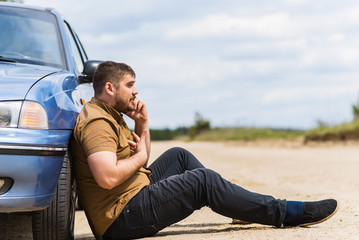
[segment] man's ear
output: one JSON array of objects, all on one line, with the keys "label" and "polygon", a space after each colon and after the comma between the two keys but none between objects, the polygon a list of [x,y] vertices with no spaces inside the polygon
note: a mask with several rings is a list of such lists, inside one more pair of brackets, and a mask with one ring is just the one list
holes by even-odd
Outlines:
[{"label": "man's ear", "polygon": [[112,83],[108,82],[106,82],[104,89],[107,94],[112,96],[116,93],[114,93],[114,89],[115,89]]}]

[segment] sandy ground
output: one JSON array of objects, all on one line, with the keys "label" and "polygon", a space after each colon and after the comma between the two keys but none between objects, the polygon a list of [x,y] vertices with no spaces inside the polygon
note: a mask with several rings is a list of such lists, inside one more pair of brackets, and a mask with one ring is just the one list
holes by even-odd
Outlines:
[{"label": "sandy ground", "polygon": [[[196,212],[186,219],[163,230],[154,237],[145,239],[177,240],[196,239],[292,239],[359,239],[359,143],[303,145],[299,142],[287,142],[235,143],[205,143],[197,142],[193,143],[175,142],[153,142],[152,147],[151,162],[169,147],[179,146],[188,149],[202,161],[205,166],[215,170],[227,179],[249,190],[291,200],[305,200],[312,201],[327,198],[337,198],[340,202],[340,208],[336,215],[324,223],[305,228],[277,228],[255,224],[247,225],[232,225],[230,219],[214,213],[208,208],[204,208]],[[76,212],[75,240],[95,240],[82,210]],[[12,232],[22,232],[21,225]],[[18,235],[11,239],[20,239]],[[27,237],[21,239],[32,239]]]}]

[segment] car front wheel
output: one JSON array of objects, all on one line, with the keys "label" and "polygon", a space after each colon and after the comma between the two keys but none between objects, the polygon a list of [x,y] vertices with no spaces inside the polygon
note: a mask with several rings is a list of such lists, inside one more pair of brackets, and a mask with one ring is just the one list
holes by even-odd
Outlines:
[{"label": "car front wheel", "polygon": [[40,211],[33,212],[32,217],[32,228],[34,240],[66,240],[75,238],[74,237],[75,202],[76,198],[76,184],[72,176],[70,158],[66,152],[55,196],[49,207]]}]

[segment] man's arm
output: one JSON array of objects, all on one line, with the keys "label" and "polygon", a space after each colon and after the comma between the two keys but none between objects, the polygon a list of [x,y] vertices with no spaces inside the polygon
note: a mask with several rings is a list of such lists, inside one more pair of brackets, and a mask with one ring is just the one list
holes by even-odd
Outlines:
[{"label": "man's arm", "polygon": [[146,142],[148,131],[144,130],[141,135],[141,137],[137,139],[137,146],[133,155],[127,159],[117,160],[117,156],[114,152],[106,151],[102,151],[91,154],[87,159],[90,169],[98,185],[106,189],[111,189],[119,185],[124,182],[128,179],[134,174],[142,167],[146,164],[148,158],[146,146]]},{"label": "man's arm", "polygon": [[[145,129],[147,133],[145,137],[145,141],[147,153],[147,157],[149,158],[150,154],[150,144],[150,134],[148,120],[148,114],[146,106],[144,103],[137,99],[136,109],[133,111],[126,113],[127,117],[128,116],[135,121],[135,127],[134,131],[139,137]],[[147,164],[148,158],[146,162],[147,163],[143,166],[147,166]]]},{"label": "man's arm", "polygon": [[148,124],[148,122],[147,122],[143,124],[136,124],[135,122],[135,128],[134,132],[138,135],[140,134],[145,130],[149,133],[147,134],[146,135],[144,141],[145,139],[145,141],[147,153],[147,160],[144,166],[147,166],[147,164],[150,154],[150,138],[150,134]]}]

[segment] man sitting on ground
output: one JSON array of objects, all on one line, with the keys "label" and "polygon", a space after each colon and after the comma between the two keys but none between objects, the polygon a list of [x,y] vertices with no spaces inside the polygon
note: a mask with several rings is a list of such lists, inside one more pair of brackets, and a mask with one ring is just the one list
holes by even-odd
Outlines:
[{"label": "man sitting on ground", "polygon": [[[135,73],[131,67],[125,64],[108,61],[99,65],[94,75],[93,84],[95,95],[90,102],[86,103],[78,117],[70,143],[74,161],[74,171],[79,191],[79,197],[93,232],[97,239],[128,239],[152,236],[162,229],[185,218],[198,209],[207,206],[217,213],[235,219],[279,227],[286,226],[306,226],[322,222],[334,215],[338,208],[337,200],[331,199],[313,202],[289,201],[251,192],[222,178],[217,172],[204,167],[196,157],[186,150],[181,148],[173,148],[165,152],[147,168],[147,163],[150,152],[150,138],[146,105],[137,98],[138,91],[135,87]],[[123,118],[123,113],[135,121],[135,128],[132,135]]]}]

